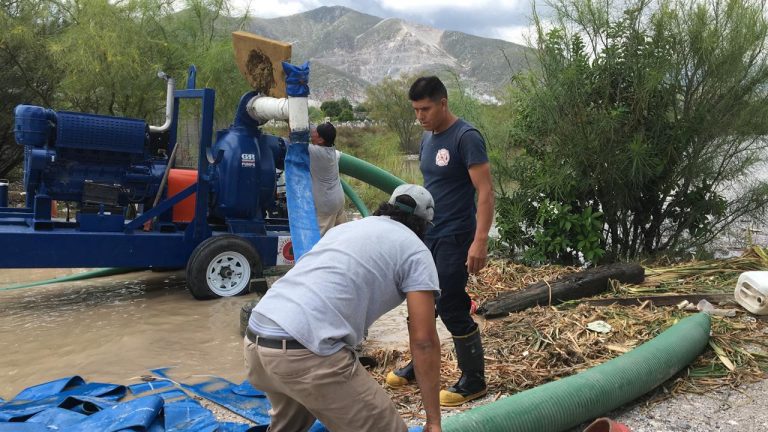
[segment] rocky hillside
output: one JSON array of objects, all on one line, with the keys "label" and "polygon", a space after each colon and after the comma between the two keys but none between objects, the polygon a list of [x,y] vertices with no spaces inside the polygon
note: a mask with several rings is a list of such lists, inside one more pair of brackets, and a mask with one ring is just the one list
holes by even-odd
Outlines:
[{"label": "rocky hillside", "polygon": [[386,77],[396,77],[402,74],[429,72],[445,76],[458,75],[475,94],[492,96],[507,83],[513,74],[527,67],[531,51],[523,46],[500,40],[478,37],[455,31],[446,31],[393,18],[384,19],[339,6],[322,7],[303,13],[271,19],[252,18],[248,30],[254,34],[293,43],[293,63],[299,63],[308,60],[312,63],[311,86],[314,99],[325,100],[346,97],[354,101],[362,101],[367,85],[377,83]]}]

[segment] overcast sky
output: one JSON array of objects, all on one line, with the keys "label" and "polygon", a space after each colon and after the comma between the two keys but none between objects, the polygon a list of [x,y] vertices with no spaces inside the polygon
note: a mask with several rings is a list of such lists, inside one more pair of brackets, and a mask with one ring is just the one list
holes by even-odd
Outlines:
[{"label": "overcast sky", "polygon": [[232,0],[236,8],[240,13],[250,4],[251,16],[271,18],[299,13],[322,6],[341,5],[365,13],[384,18],[396,17],[446,30],[455,30],[479,36],[502,39],[517,43],[524,44],[525,36],[529,34],[532,0]]}]

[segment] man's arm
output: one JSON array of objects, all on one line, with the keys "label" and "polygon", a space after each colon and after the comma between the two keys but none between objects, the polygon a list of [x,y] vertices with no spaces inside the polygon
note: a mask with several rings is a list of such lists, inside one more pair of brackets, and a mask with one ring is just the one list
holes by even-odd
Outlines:
[{"label": "man's arm", "polygon": [[439,403],[440,375],[440,342],[437,334],[435,322],[435,309],[434,291],[415,291],[406,293],[409,322],[409,333],[410,345],[417,381],[426,413],[427,421],[424,431],[435,432],[441,432],[441,415]]},{"label": "man's arm", "polygon": [[470,166],[468,171],[472,182],[477,194],[477,219],[476,230],[474,240],[469,249],[466,265],[469,273],[478,273],[487,263],[488,245],[489,231],[492,223],[494,210],[494,199],[492,181],[490,169],[490,165],[488,162]]}]

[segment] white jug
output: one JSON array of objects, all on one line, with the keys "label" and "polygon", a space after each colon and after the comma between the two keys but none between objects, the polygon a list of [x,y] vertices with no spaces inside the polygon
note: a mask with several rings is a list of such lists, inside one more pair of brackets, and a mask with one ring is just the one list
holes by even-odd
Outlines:
[{"label": "white jug", "polygon": [[737,283],[734,294],[736,301],[743,307],[750,312],[757,315],[768,315],[768,271],[749,271],[741,274]]}]

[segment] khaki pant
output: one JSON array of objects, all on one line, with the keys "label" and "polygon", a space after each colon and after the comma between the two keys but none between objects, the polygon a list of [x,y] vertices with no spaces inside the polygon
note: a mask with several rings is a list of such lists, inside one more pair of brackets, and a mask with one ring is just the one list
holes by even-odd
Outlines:
[{"label": "khaki pant", "polygon": [[326,215],[316,214],[321,237],[329,230],[335,226],[339,225],[347,221],[345,212],[345,208],[343,206],[338,212],[334,214]]},{"label": "khaki pant", "polygon": [[281,350],[258,346],[246,337],[244,341],[244,351],[249,383],[265,392],[272,406],[270,432],[305,432],[318,419],[332,432],[364,432],[369,431],[392,432],[407,432],[407,427],[386,392],[359,363],[352,351],[345,349],[329,356],[319,356],[306,349]]}]

